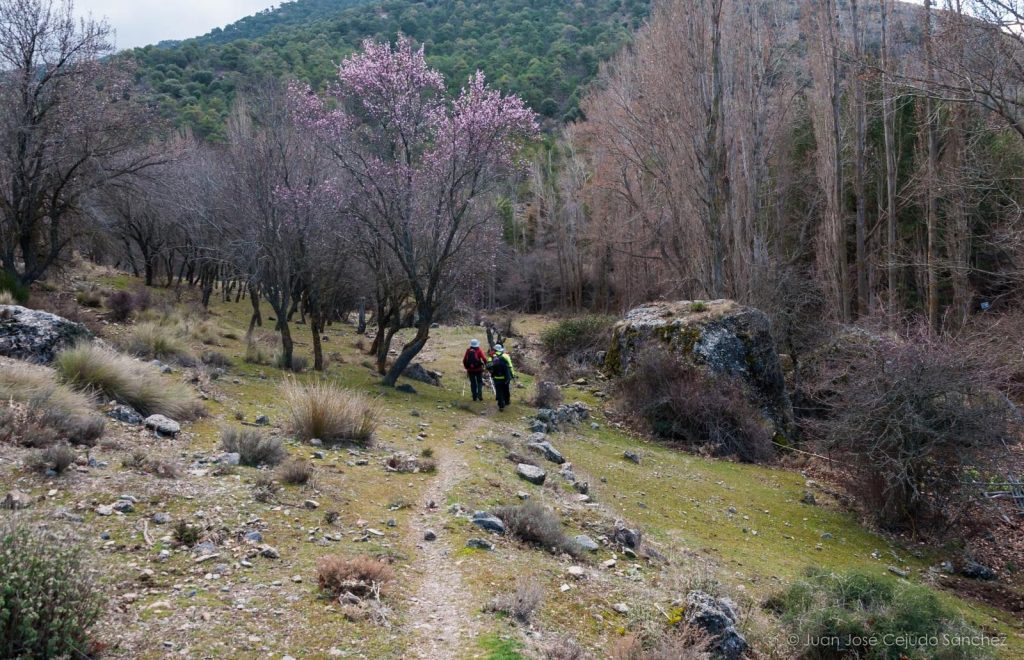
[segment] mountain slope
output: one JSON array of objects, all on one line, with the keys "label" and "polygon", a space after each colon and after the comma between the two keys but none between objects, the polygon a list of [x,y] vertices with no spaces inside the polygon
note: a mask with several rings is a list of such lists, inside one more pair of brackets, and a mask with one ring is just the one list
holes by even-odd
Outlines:
[{"label": "mountain slope", "polygon": [[596,73],[599,63],[617,51],[647,14],[650,0],[450,0],[380,0],[298,0],[247,18],[221,30],[168,47],[148,46],[125,54],[138,63],[137,79],[175,123],[192,127],[200,136],[218,139],[235,94],[265,77],[294,76],[321,88],[332,78],[336,64],[367,38],[391,40],[403,32],[425,45],[429,61],[456,87],[478,68],[498,87],[522,95],[533,108],[551,119],[575,118],[581,89]]}]

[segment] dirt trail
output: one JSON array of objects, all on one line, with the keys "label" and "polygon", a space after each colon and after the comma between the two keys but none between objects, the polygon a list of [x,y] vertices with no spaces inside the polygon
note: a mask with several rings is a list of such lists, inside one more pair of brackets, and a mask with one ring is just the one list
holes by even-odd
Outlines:
[{"label": "dirt trail", "polygon": [[[416,560],[413,565],[413,571],[423,576],[409,607],[407,628],[411,638],[408,657],[427,659],[454,658],[470,645],[479,628],[479,622],[470,608],[470,599],[463,583],[461,572],[452,559],[455,550],[444,532],[447,493],[467,475],[468,469],[460,455],[458,447],[467,445],[457,445],[450,447],[436,448],[437,476],[422,495],[410,527],[410,542],[416,546]],[[459,430],[458,437],[471,444],[474,435],[489,420],[485,417],[477,417]],[[439,536],[435,541],[424,541],[424,534],[429,528]]]}]

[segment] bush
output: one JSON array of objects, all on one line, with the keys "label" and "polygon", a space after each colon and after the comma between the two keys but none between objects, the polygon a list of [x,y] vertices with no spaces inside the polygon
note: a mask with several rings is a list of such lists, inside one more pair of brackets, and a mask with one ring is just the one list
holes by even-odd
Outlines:
[{"label": "bush", "polygon": [[246,428],[229,428],[222,429],[221,438],[221,447],[224,451],[240,454],[240,464],[253,467],[262,465],[275,466],[282,462],[287,456],[287,452],[279,439],[271,437],[258,430]]},{"label": "bush", "polygon": [[663,439],[681,442],[690,447],[701,448],[716,456],[734,456],[740,460],[750,462],[765,460],[772,456],[771,431],[764,414],[749,402],[740,384],[733,379],[715,375],[695,366],[689,365],[656,349],[650,349],[639,355],[634,371],[620,382],[620,390],[626,407],[646,422],[654,434]]},{"label": "bush", "polygon": [[316,438],[326,443],[347,441],[362,444],[369,444],[377,427],[378,419],[378,407],[368,398],[322,380],[304,384],[290,378],[283,384],[283,397],[289,420],[291,431],[299,438],[307,441]]},{"label": "bush", "polygon": [[115,291],[107,297],[106,304],[109,311],[110,319],[116,322],[124,322],[130,319],[132,315],[136,310],[134,297],[128,291]]},{"label": "bush", "polygon": [[508,533],[525,542],[555,552],[567,552],[575,555],[578,551],[577,546],[565,535],[560,521],[551,510],[538,503],[530,501],[520,505],[500,507],[493,513],[505,523]]},{"label": "bush", "polygon": [[43,447],[62,440],[75,444],[93,446],[102,435],[105,428],[105,419],[94,412],[92,402],[84,395],[56,382],[52,372],[46,369],[17,364],[9,364],[0,369],[0,406],[13,403],[17,405],[2,411],[4,423],[0,424],[0,441],[14,442],[26,446]]},{"label": "bush", "polygon": [[547,381],[537,381],[535,388],[535,392],[533,398],[533,405],[539,408],[555,409],[563,402],[564,398],[561,389],[557,384]]},{"label": "bush", "polygon": [[534,613],[544,600],[544,590],[534,576],[524,576],[519,578],[513,591],[498,597],[490,604],[489,610],[503,613],[524,624],[529,624]]},{"label": "bush", "polygon": [[103,613],[104,601],[93,576],[88,575],[81,548],[67,536],[45,531],[14,521],[0,526],[0,658],[33,658],[86,657],[90,648],[89,631]]},{"label": "bush", "polygon": [[232,361],[228,356],[216,351],[205,351],[201,357],[201,362],[208,366],[226,369],[232,367]]},{"label": "bush", "polygon": [[340,596],[347,592],[361,598],[379,598],[388,583],[393,580],[394,572],[388,564],[366,555],[360,555],[349,558],[338,556],[324,556],[317,561],[317,579],[320,589],[333,598]]},{"label": "bush", "polygon": [[590,315],[565,319],[546,329],[541,334],[541,342],[547,356],[551,359],[564,359],[607,349],[611,339],[611,330],[616,318],[609,316]]},{"label": "bush", "polygon": [[81,305],[91,308],[98,308],[102,306],[103,298],[102,291],[97,287],[93,285],[82,289],[76,293],[76,301]]},{"label": "bush", "polygon": [[929,523],[942,523],[970,499],[973,494],[962,485],[992,450],[1003,452],[1003,441],[1011,437],[1011,409],[996,389],[1001,378],[999,371],[986,369],[985,355],[973,355],[948,342],[921,334],[903,340],[875,336],[838,355],[826,380],[830,397],[820,401],[824,419],[810,427],[833,456],[841,458],[850,480],[850,492],[875,514],[879,523],[890,528],[918,528]]},{"label": "bush", "polygon": [[125,343],[126,350],[131,354],[149,359],[155,359],[168,360],[180,358],[189,354],[176,329],[154,323],[140,323],[132,328]]},{"label": "bush", "polygon": [[[958,613],[943,604],[934,593],[925,587],[861,572],[835,573],[812,567],[805,576],[768,601],[767,607],[778,615],[799,639],[815,639],[824,642],[804,647],[800,658],[856,657],[861,658],[968,658],[989,657],[992,649],[980,646],[917,646],[926,643],[929,637],[981,635],[980,631],[971,628]],[[867,640],[873,637],[889,640],[884,644],[851,646],[850,641]],[[836,640],[837,644],[826,644],[826,640]]]},{"label": "bush", "polygon": [[198,543],[201,537],[201,530],[196,526],[191,525],[183,520],[179,520],[175,525],[172,532],[172,538],[177,544],[189,547],[193,546]]},{"label": "bush", "polygon": [[313,473],[313,467],[309,462],[301,460],[295,459],[286,462],[280,465],[275,472],[277,479],[286,484],[293,485],[303,485],[309,482]]},{"label": "bush", "polygon": [[70,385],[81,390],[100,392],[105,396],[131,406],[143,415],[162,414],[177,420],[196,419],[204,414],[204,408],[187,387],[180,383],[170,382],[161,377],[152,367],[137,362],[128,357],[92,344],[81,344],[58,354],[54,364],[61,378]]},{"label": "bush", "polygon": [[[23,305],[28,302],[29,296],[29,291],[27,287],[22,284],[13,276],[5,271],[0,271],[0,295],[6,294],[4,300],[0,300],[0,304],[10,305],[14,304]],[[11,302],[4,302],[8,300]]]},{"label": "bush", "polygon": [[60,444],[36,451],[28,458],[28,467],[32,472],[44,473],[51,470],[57,474],[63,474],[75,461],[78,455],[67,445]]},{"label": "bush", "polygon": [[172,479],[177,479],[180,475],[180,467],[175,463],[171,461],[157,458],[150,458],[145,450],[137,449],[127,458],[122,461],[123,468],[134,470],[151,474],[159,478]]}]

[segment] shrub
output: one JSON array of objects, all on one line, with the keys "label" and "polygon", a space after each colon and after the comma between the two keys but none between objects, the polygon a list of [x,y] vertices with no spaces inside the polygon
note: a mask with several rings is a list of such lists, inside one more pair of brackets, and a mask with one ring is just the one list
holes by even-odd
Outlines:
[{"label": "shrub", "polygon": [[79,290],[76,294],[76,299],[79,304],[91,308],[98,308],[102,306],[103,300],[102,291],[97,287],[93,285]]},{"label": "shrub", "polygon": [[[0,271],[0,296],[4,296],[0,304],[10,305],[14,304],[23,305],[29,300],[29,291],[27,287],[22,284],[13,276],[5,271]],[[9,300],[11,302],[4,302]]]},{"label": "shrub", "polygon": [[39,529],[14,521],[0,526],[0,658],[32,658],[85,657],[90,647],[89,631],[103,613],[104,601],[94,577],[88,574],[81,547],[67,536]]},{"label": "shrub", "polygon": [[489,606],[489,610],[503,613],[524,624],[528,624],[537,608],[542,604],[544,597],[544,590],[534,576],[523,575],[518,579],[514,590],[496,598]]},{"label": "shrub", "polygon": [[127,458],[122,461],[123,468],[134,470],[151,474],[159,478],[171,479],[175,479],[179,477],[181,471],[179,465],[172,461],[156,458],[150,458],[145,450],[137,449]]},{"label": "shrub", "polygon": [[555,383],[548,381],[537,381],[534,392],[533,403],[537,408],[555,409],[563,402],[564,398],[560,387]]},{"label": "shrub", "polygon": [[317,438],[325,442],[347,441],[362,444],[369,444],[378,424],[378,408],[371,400],[364,396],[339,387],[323,380],[303,384],[290,377],[283,385],[283,396],[292,432],[301,439],[306,440]]},{"label": "shrub", "polygon": [[282,462],[287,456],[287,452],[278,438],[271,437],[262,432],[255,429],[230,427],[222,430],[221,437],[221,447],[224,451],[240,454],[240,464],[253,467],[262,465],[275,466]]},{"label": "shrub", "polygon": [[63,474],[75,461],[78,455],[68,445],[60,444],[38,450],[31,455],[28,460],[28,466],[31,471],[42,473],[51,470],[57,474]]},{"label": "shrub", "polygon": [[539,503],[529,501],[521,505],[499,507],[494,514],[505,523],[508,533],[529,544],[535,545],[554,552],[567,552],[575,555],[579,548],[565,535],[560,521],[552,511]]},{"label": "shrub", "polygon": [[165,380],[151,367],[137,362],[128,357],[92,344],[80,344],[57,355],[54,365],[61,378],[67,383],[81,390],[100,392],[105,396],[131,406],[144,415],[163,414],[177,420],[194,419],[203,415],[205,411],[202,405],[185,385]]},{"label": "shrub", "polygon": [[131,318],[132,314],[136,311],[135,301],[131,293],[124,291],[115,291],[108,296],[106,302],[111,320],[118,322],[124,322]]},{"label": "shrub", "polygon": [[243,360],[248,364],[268,365],[272,364],[277,358],[276,348],[278,341],[274,335],[262,334],[256,335],[248,335],[246,343],[246,352]]},{"label": "shrub", "polygon": [[552,359],[564,359],[606,349],[610,342],[610,332],[615,321],[614,317],[608,316],[590,315],[565,319],[544,330],[541,334],[541,342],[547,356]]},{"label": "shrub", "polygon": [[273,501],[279,488],[272,475],[264,473],[257,476],[252,489],[254,498],[257,502],[266,503]]},{"label": "shrub", "polygon": [[309,462],[301,460],[295,459],[286,462],[280,465],[275,472],[278,479],[283,483],[291,485],[303,485],[309,482],[313,473],[313,467]]},{"label": "shrub", "polygon": [[343,595],[347,592],[361,598],[371,597],[377,599],[395,575],[390,565],[364,554],[349,558],[334,555],[320,558],[317,563],[317,579],[320,589],[333,598]]},{"label": "shrub", "polygon": [[749,402],[740,384],[734,379],[712,374],[701,368],[687,364],[656,349],[650,349],[638,356],[635,368],[619,385],[626,407],[646,422],[658,437],[705,450],[716,456],[734,456],[743,461],[753,462],[772,457],[771,432],[764,415]]},{"label": "shrub", "polygon": [[3,411],[5,423],[0,424],[0,440],[29,446],[42,447],[61,440],[80,445],[93,446],[105,430],[105,419],[94,412],[91,401],[85,396],[56,381],[52,372],[46,369],[17,364],[9,364],[0,369],[0,406],[12,403],[21,404]]},{"label": "shrub", "polygon": [[125,343],[126,350],[131,354],[149,359],[156,359],[167,360],[180,358],[187,355],[188,351],[175,328],[153,323],[140,323],[132,328]]},{"label": "shrub", "polygon": [[201,357],[201,362],[208,366],[222,368],[226,369],[232,367],[232,362],[230,358],[220,352],[214,351],[205,351]]},{"label": "shrub", "polygon": [[[928,637],[980,635],[980,631],[971,628],[958,613],[946,606],[927,588],[902,581],[855,571],[838,573],[812,568],[805,576],[768,601],[766,606],[778,615],[799,639],[835,640],[837,644],[819,643],[804,648],[800,657],[811,658],[858,657],[863,658],[966,658],[989,657],[991,648],[966,645],[937,648],[917,644],[927,644]],[[867,640],[873,637],[889,640],[886,644],[850,646],[858,640]]]},{"label": "shrub", "polygon": [[305,357],[293,353],[290,367],[284,364],[284,353],[278,353],[273,361],[274,366],[283,370],[288,370],[294,373],[301,373],[307,370],[309,365],[309,360]]},{"label": "shrub", "polygon": [[189,547],[193,546],[198,543],[201,537],[201,531],[199,527],[190,524],[183,520],[179,520],[175,525],[172,531],[172,538],[177,544]]},{"label": "shrub", "polygon": [[1010,437],[1011,409],[995,389],[1002,378],[998,371],[985,369],[985,356],[972,355],[953,344],[920,333],[907,340],[877,337],[840,356],[831,367],[837,374],[827,378],[833,396],[821,402],[824,419],[813,428],[832,455],[841,457],[850,478],[850,490],[887,528],[918,528],[930,522],[942,523],[973,495],[961,485],[992,450],[1002,451],[1004,440]]}]

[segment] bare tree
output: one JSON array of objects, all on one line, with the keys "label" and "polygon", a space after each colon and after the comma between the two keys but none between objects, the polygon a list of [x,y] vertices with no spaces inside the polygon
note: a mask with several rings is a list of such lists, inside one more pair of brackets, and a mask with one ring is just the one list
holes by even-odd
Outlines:
[{"label": "bare tree", "polygon": [[38,279],[61,258],[76,236],[83,198],[111,182],[140,172],[164,159],[151,150],[136,148],[146,141],[151,123],[131,97],[132,82],[128,70],[100,60],[110,50],[108,25],[100,22],[75,20],[70,1],[36,0],[0,0],[0,233],[0,267],[26,285]]}]

